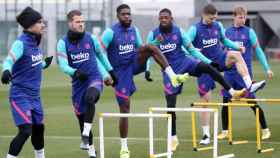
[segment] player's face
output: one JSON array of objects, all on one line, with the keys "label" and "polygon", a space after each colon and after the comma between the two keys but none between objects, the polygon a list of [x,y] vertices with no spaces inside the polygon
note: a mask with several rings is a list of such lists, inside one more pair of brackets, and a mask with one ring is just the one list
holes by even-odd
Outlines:
[{"label": "player's face", "polygon": [[119,21],[123,26],[128,27],[130,26],[132,22],[131,13],[130,9],[126,8],[122,9],[121,10],[117,15],[117,17]]},{"label": "player's face", "polygon": [[73,16],[72,21],[69,21],[68,25],[69,25],[70,30],[77,32],[81,32],[80,33],[85,31],[85,21],[83,16],[81,15],[79,16],[75,15],[77,16]]},{"label": "player's face", "polygon": [[204,22],[208,25],[210,25],[217,19],[218,15],[219,14],[203,14],[203,16],[202,17]]},{"label": "player's face", "polygon": [[163,13],[160,13],[159,18],[159,20],[161,27],[169,27],[172,23],[173,18],[172,17],[169,13],[165,12],[161,12]]},{"label": "player's face", "polygon": [[43,19],[40,19],[38,22],[33,25],[28,29],[29,31],[37,34],[41,34],[42,35],[44,33],[45,29],[45,25],[43,21]]},{"label": "player's face", "polygon": [[237,14],[239,15],[234,16],[234,24],[237,26],[241,26],[245,25],[246,19],[246,15],[242,14]]}]

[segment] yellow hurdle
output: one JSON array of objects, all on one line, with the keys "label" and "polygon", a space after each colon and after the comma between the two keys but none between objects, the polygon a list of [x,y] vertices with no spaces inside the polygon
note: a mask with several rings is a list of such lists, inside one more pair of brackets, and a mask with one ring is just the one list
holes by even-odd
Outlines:
[{"label": "yellow hurdle", "polygon": [[197,142],[196,131],[196,116],[195,112],[191,112],[192,129],[192,137],[193,151],[199,151],[212,150],[213,148],[213,146],[205,147],[198,148]]},{"label": "yellow hurdle", "polygon": [[192,126],[192,136],[193,150],[196,151],[197,151],[197,145],[196,130],[196,125],[195,116],[195,112],[191,112],[191,116]]},{"label": "yellow hurdle", "polygon": [[[235,102],[229,103],[209,102],[195,102],[190,105],[193,106],[228,106],[228,129],[229,135],[228,140],[229,144],[233,145],[240,144],[244,144],[249,142],[247,140],[237,141],[233,141],[232,126],[232,107],[254,107],[256,102],[278,103],[280,103],[280,99],[254,99],[242,98],[240,99],[232,99],[232,101],[237,101],[237,103]],[[261,137],[259,119],[259,109],[260,108],[256,107],[256,144],[257,152],[259,153],[263,153],[270,152],[274,151],[274,148],[264,149],[262,149],[261,142]],[[193,148],[197,151],[199,151],[199,149],[195,148]],[[253,102],[251,103],[247,103],[248,102]],[[245,102],[247,102],[246,103],[242,103]],[[206,149],[208,148],[207,146]]]},{"label": "yellow hurdle", "polygon": [[260,102],[275,103],[280,103],[280,99],[264,99],[258,98],[254,99],[248,98],[241,98],[239,99],[231,99],[231,101],[235,101],[248,102]]},{"label": "yellow hurdle", "polygon": [[255,106],[255,104],[243,103],[227,103],[211,102],[195,102],[190,105],[192,106],[232,106],[247,107],[251,107]]}]

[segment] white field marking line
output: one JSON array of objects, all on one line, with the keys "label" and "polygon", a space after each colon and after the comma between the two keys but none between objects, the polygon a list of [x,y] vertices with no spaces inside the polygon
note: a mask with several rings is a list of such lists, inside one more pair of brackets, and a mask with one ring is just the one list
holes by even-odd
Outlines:
[{"label": "white field marking line", "polygon": [[[78,136],[45,136],[45,138],[50,139],[54,139],[71,140],[77,140],[82,138]],[[149,139],[150,138],[138,137],[128,137],[128,141],[148,141]],[[280,145],[280,141],[265,141],[261,143],[264,144],[273,144]],[[118,140],[119,142],[120,138],[118,137],[105,137],[105,140]],[[192,142],[192,139],[179,139],[180,142]],[[155,141],[165,141],[168,139],[164,138],[154,138]],[[0,135],[0,138],[13,138],[14,136],[7,135],[3,136]],[[247,140],[250,141],[246,144],[255,144],[256,142],[257,141],[253,141]],[[221,140],[217,142],[227,143],[229,141],[225,140]],[[94,137],[94,139],[99,140],[99,137]]]}]

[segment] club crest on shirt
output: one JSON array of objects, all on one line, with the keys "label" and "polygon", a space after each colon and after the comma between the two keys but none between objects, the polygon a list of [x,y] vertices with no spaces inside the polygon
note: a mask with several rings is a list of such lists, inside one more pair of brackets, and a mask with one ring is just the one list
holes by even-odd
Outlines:
[{"label": "club crest on shirt", "polygon": [[124,95],[126,92],[126,88],[122,88],[121,91]]},{"label": "club crest on shirt", "polygon": [[130,38],[132,42],[133,41],[135,40],[135,36],[133,35],[132,34]]},{"label": "club crest on shirt", "polygon": [[89,43],[85,43],[84,47],[87,49],[90,49],[90,44]]},{"label": "club crest on shirt", "polygon": [[173,35],[172,38],[175,42],[178,38],[177,35]]}]

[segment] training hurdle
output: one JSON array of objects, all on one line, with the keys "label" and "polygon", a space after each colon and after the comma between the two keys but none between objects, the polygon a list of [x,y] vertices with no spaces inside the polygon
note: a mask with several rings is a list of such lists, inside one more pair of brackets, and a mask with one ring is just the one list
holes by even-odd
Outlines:
[{"label": "training hurdle", "polygon": [[[261,139],[261,135],[260,132],[261,134],[260,130],[261,131],[260,127],[259,122],[257,122],[258,119],[259,121],[259,108],[256,108],[256,126],[257,140],[257,149],[258,153],[263,153],[270,152],[274,151],[274,148],[262,149]],[[266,99],[258,98],[254,99],[248,98],[241,98],[239,99],[231,99],[231,100],[233,103],[238,102],[240,103],[241,102],[255,103],[260,102],[264,102],[272,104],[280,103],[280,99]]]},{"label": "training hurdle", "polygon": [[[117,118],[129,117],[130,118],[145,118],[149,119],[149,158],[153,158],[164,157],[170,158],[172,157],[171,144],[171,115],[169,114],[157,114],[137,113],[100,113],[99,116],[99,127],[100,147],[100,158],[105,158],[104,136],[104,118],[112,117]],[[167,118],[167,152],[165,153],[154,154],[154,144],[153,127],[153,119],[155,118]]]},{"label": "training hurdle", "polygon": [[[249,140],[233,141],[232,118],[232,107],[251,107],[255,106],[255,103],[251,103],[252,102],[254,102],[251,99],[250,103],[239,103],[241,102],[233,103],[235,102],[229,103],[225,103],[207,102],[196,102],[191,104],[191,106],[228,106],[228,135],[229,133],[228,141],[230,145],[244,144],[249,142],[247,141]],[[256,145],[257,151],[258,153],[262,153],[269,152],[275,150],[272,148],[266,149],[262,149],[261,146],[261,136],[260,132],[259,113],[259,109],[260,108],[256,107],[256,115],[255,119],[256,129]]]},{"label": "training hurdle", "polygon": [[[221,156],[218,156],[218,137],[217,139],[218,131],[218,111],[217,109],[203,108],[167,108],[153,107],[149,109],[150,114],[151,113],[156,112],[191,112],[192,122],[192,140],[193,150],[196,151],[200,151],[213,149],[213,158],[229,158],[234,157],[234,154],[229,154]],[[195,115],[196,112],[207,112],[214,113],[214,126],[213,147],[210,147],[198,148],[197,143],[196,134]]]}]

